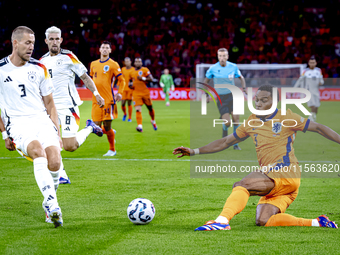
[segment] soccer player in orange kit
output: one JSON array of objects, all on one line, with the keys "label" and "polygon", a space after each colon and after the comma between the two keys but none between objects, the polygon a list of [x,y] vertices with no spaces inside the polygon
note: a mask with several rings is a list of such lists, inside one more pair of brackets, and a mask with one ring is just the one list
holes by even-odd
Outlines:
[{"label": "soccer player in orange kit", "polygon": [[135,68],[131,66],[131,61],[129,57],[127,57],[124,59],[124,63],[125,65],[122,69],[122,73],[126,82],[122,96],[122,100],[121,105],[124,115],[122,119],[124,121],[125,121],[127,116],[126,112],[126,108],[125,104],[127,101],[128,107],[128,122],[131,122],[132,114],[132,96],[133,90],[129,88],[128,84],[130,77],[131,71],[132,73],[135,69]]},{"label": "soccer player in orange kit", "polygon": [[[109,55],[111,52],[111,43],[105,40],[101,45],[99,50],[100,52],[100,59],[92,62],[90,68],[90,74],[100,94],[105,100],[105,105],[101,108],[96,102],[95,98],[93,96],[92,103],[92,119],[96,125],[100,126],[103,124],[102,130],[107,136],[110,146],[109,151],[102,156],[116,156],[115,141],[115,130],[111,128],[112,120],[118,117],[117,111],[117,107],[116,102],[120,101],[122,97],[121,95],[124,89],[125,85],[125,80],[122,74],[119,64],[110,58]],[[114,95],[113,87],[116,83],[119,88],[118,93]]]},{"label": "soccer player in orange kit", "polygon": [[[182,154],[177,157],[190,156],[199,154],[214,153],[228,148],[234,144],[242,141],[249,137],[253,139],[256,149],[258,159],[261,170],[249,174],[240,181],[234,183],[232,192],[228,198],[221,213],[216,220],[207,221],[203,226],[196,228],[197,231],[230,230],[229,222],[233,217],[244,209],[250,196],[261,196],[256,209],[256,225],[261,226],[309,226],[338,228],[337,225],[326,216],[322,215],[315,219],[298,218],[284,212],[297,196],[300,183],[301,171],[297,159],[294,154],[293,144],[297,131],[309,131],[318,133],[328,139],[340,144],[340,135],[328,127],[314,122],[293,113],[289,108],[286,115],[282,115],[280,110],[276,109],[275,112],[267,116],[258,116],[254,114],[250,115],[246,122],[251,121],[252,123],[259,122],[259,127],[255,128],[248,126],[240,125],[235,132],[221,139],[212,142],[205,146],[193,150],[189,148],[181,147],[174,149],[173,154]],[[258,89],[255,99],[256,110],[267,110],[271,108],[272,104],[272,91],[273,87],[269,85],[263,85]],[[285,119],[286,127],[281,124]]]},{"label": "soccer player in orange kit", "polygon": [[146,82],[152,81],[153,78],[148,68],[142,66],[142,58],[135,58],[135,69],[130,75],[130,80],[132,80],[132,85],[129,85],[130,88],[133,89],[133,101],[135,106],[136,112],[136,119],[138,125],[136,129],[139,132],[143,132],[142,121],[142,105],[145,104],[149,111],[149,114],[151,118],[151,123],[154,129],[157,130],[157,127],[155,119],[155,114],[150,96],[150,92],[146,85]]}]

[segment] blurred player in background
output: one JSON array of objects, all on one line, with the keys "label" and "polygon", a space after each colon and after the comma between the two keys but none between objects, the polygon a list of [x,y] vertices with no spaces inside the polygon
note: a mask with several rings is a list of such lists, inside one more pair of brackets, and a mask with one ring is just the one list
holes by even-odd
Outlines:
[{"label": "blurred player in background", "polygon": [[[218,152],[226,149],[236,143],[243,141],[249,137],[253,139],[256,149],[258,160],[261,170],[249,174],[240,181],[234,183],[232,192],[228,198],[220,215],[216,220],[209,221],[204,225],[196,229],[197,231],[230,230],[229,221],[244,209],[250,196],[261,196],[256,209],[256,225],[261,226],[309,226],[337,228],[336,224],[328,219],[324,214],[315,219],[298,218],[284,212],[288,207],[297,197],[300,184],[301,170],[294,152],[293,144],[297,131],[308,131],[315,132],[334,142],[340,143],[340,135],[328,127],[306,119],[294,113],[289,108],[286,115],[282,115],[281,110],[276,109],[274,113],[266,116],[258,116],[254,114],[250,115],[247,122],[252,121],[252,123],[258,122],[258,128],[251,128],[254,126],[242,125],[233,133],[221,139],[213,141],[207,145],[197,149],[193,149],[181,147],[174,149],[173,154],[182,154],[178,157]],[[269,85],[263,85],[258,90],[256,94],[255,101],[256,109],[261,110],[267,110],[271,108],[272,104],[272,91],[273,87]],[[287,123],[285,127],[281,124],[284,120]],[[274,120],[278,121],[273,123]]]},{"label": "blurred player in background", "polygon": [[173,78],[171,74],[169,74],[169,70],[168,69],[164,69],[164,74],[161,75],[160,81],[160,85],[163,89],[164,94],[165,92],[165,96],[166,106],[170,106],[170,101],[169,96],[170,88],[173,92],[175,88],[174,85],[174,83]]},{"label": "blurred player in background", "polygon": [[[47,69],[41,62],[31,58],[34,49],[35,37],[34,32],[29,28],[24,26],[20,26],[12,31],[12,54],[0,61],[0,94],[2,115],[7,119],[5,127],[1,117],[0,120],[0,130],[5,141],[5,145],[8,150],[12,151],[16,149],[29,157],[33,160],[34,174],[36,182],[44,198],[43,205],[47,218],[57,227],[63,225],[62,214],[61,210],[58,204],[56,192],[59,182],[59,172],[61,161],[60,150],[62,146],[62,142],[60,138],[58,115],[56,107],[54,103],[52,94],[54,88]],[[22,221],[24,223],[30,217],[26,215]],[[22,173],[18,172],[18,178]]]},{"label": "blurred player in background", "polygon": [[307,103],[308,107],[312,108],[311,109],[311,114],[309,118],[313,121],[316,121],[316,116],[318,109],[320,106],[320,101],[319,86],[322,86],[324,83],[323,76],[320,68],[316,67],[317,63],[317,62],[314,56],[313,56],[309,59],[308,64],[309,68],[305,69],[300,77],[295,84],[294,87],[300,87],[308,89],[311,93],[311,98]]},{"label": "blurred player in background", "polygon": [[[64,40],[61,36],[61,29],[53,26],[46,30],[45,34],[46,36],[45,42],[48,46],[49,52],[44,55],[40,60],[47,68],[52,80],[55,90],[53,94],[54,101],[58,112],[59,123],[61,127],[62,133],[63,148],[67,151],[73,152],[83,144],[90,133],[94,133],[99,136],[103,135],[101,128],[97,126],[89,119],[86,123],[86,127],[78,132],[80,120],[79,106],[83,103],[80,99],[75,84],[75,75],[78,75],[85,85],[94,95],[96,103],[100,107],[104,106],[104,101],[98,92],[95,85],[90,77],[88,76],[86,68],[72,52],[61,48],[61,44]],[[60,179],[60,184],[69,184],[70,180],[67,175],[61,162]]]},{"label": "blurred player in background", "polygon": [[155,119],[155,114],[150,96],[150,92],[145,82],[149,82],[153,80],[153,78],[148,68],[142,66],[142,58],[136,58],[134,63],[135,69],[130,75],[130,79],[132,80],[132,84],[129,84],[130,88],[133,89],[133,100],[136,111],[137,128],[135,129],[139,132],[143,132],[142,119],[142,105],[145,104],[149,111],[149,114],[151,118],[151,123],[153,126],[154,130],[157,130],[157,127]]},{"label": "blurred player in background", "polygon": [[[123,93],[125,85],[125,80],[122,74],[119,64],[110,58],[109,55],[111,52],[111,43],[107,41],[103,41],[99,49],[100,53],[100,59],[95,61],[91,62],[90,69],[90,75],[97,87],[99,92],[103,97],[105,101],[104,107],[100,107],[96,102],[96,100],[93,96],[92,103],[92,119],[96,125],[100,126],[102,125],[103,132],[107,135],[107,137],[109,144],[109,149],[107,153],[102,156],[116,156],[115,141],[115,130],[112,129],[112,120],[118,118],[117,107],[116,102],[120,101],[122,97],[121,94]],[[118,93],[114,95],[113,89],[116,84],[119,88]]]},{"label": "blurred player in background", "polygon": [[128,122],[131,122],[132,120],[132,94],[133,90],[130,89],[128,85],[130,77],[131,72],[135,71],[134,70],[134,67],[131,66],[131,60],[128,56],[124,59],[124,63],[125,65],[122,69],[122,73],[126,83],[124,89],[122,96],[122,100],[121,105],[124,115],[122,119],[124,121],[125,121],[127,116],[126,111],[126,107],[125,105],[127,101],[128,109]]},{"label": "blurred player in background", "polygon": [[[219,62],[215,64],[208,69],[204,83],[207,84],[213,79],[214,84],[222,84],[235,85],[234,78],[239,78],[241,81],[242,88],[245,93],[246,91],[246,85],[245,80],[238,68],[236,64],[227,61],[229,57],[228,50],[224,48],[220,48],[217,53]],[[222,137],[226,137],[228,134],[228,127],[230,126],[231,120],[230,114],[232,115],[232,119],[235,123],[239,122],[239,116],[233,114],[233,98],[230,90],[226,88],[216,88],[216,91],[220,97],[222,102],[222,106],[219,101],[217,101],[218,107],[220,114],[220,118],[228,121],[227,123],[222,125],[223,129]],[[241,150],[237,143],[233,146],[235,150]],[[235,131],[239,125],[233,125]]]}]

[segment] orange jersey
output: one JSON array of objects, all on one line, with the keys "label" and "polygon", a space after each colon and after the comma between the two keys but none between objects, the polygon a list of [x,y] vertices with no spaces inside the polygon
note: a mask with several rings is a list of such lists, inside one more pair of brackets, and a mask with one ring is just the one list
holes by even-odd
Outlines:
[{"label": "orange jersey", "polygon": [[[122,94],[125,86],[125,81],[122,75],[120,67],[118,63],[109,58],[105,61],[101,62],[103,61],[98,60],[91,62],[90,69],[90,74],[95,84],[100,95],[104,98],[105,102],[110,101],[108,102],[114,103],[114,98],[113,100],[114,92],[113,93],[114,82],[120,83],[120,84],[118,93]],[[91,101],[96,102],[95,96],[94,95]]]},{"label": "orange jersey", "polygon": [[133,67],[132,67],[129,69],[128,69],[125,67],[122,68],[122,73],[126,83],[124,88],[124,92],[127,91],[133,91],[128,87],[129,81],[131,79],[130,77],[131,73],[136,69]]},{"label": "orange jersey", "polygon": [[130,74],[130,80],[131,78],[133,82],[134,92],[132,93],[141,95],[146,94],[150,94],[149,90],[146,85],[146,81],[142,81],[137,78],[138,76],[147,77],[151,74],[148,68],[144,67],[141,67],[141,68],[137,70],[134,67],[134,69]]},{"label": "orange jersey", "polygon": [[272,115],[262,122],[255,114],[250,115],[248,119],[245,123],[240,125],[234,133],[234,136],[239,139],[245,138],[249,136],[253,139],[256,149],[258,161],[260,166],[266,166],[270,165],[274,166],[288,166],[292,163],[298,163],[297,159],[294,154],[293,144],[296,136],[296,131],[301,131],[306,132],[310,122],[310,120],[302,117],[294,113],[289,109],[287,110],[286,115],[281,115],[281,110],[276,109],[276,110]]}]

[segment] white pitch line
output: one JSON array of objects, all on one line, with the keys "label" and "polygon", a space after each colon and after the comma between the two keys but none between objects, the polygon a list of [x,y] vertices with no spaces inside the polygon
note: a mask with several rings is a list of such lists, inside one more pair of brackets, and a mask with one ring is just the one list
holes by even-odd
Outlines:
[{"label": "white pitch line", "polygon": [[[90,161],[115,161],[119,160],[124,161],[146,161],[175,162],[189,162],[187,161],[196,162],[249,162],[258,163],[258,161],[254,160],[214,160],[204,159],[200,160],[196,159],[192,160],[188,159],[136,159],[116,158],[62,158],[66,160],[83,161],[83,160]],[[338,163],[338,161],[298,161],[301,163]],[[26,158],[20,157],[0,157],[0,160],[13,159],[24,159]]]}]

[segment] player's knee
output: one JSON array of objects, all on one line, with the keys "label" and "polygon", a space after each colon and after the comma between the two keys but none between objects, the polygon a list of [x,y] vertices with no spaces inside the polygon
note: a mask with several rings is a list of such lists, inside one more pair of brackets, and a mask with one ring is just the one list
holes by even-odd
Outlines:
[{"label": "player's knee", "polygon": [[58,171],[60,169],[61,161],[60,157],[56,157],[56,158],[49,160],[48,165],[49,170],[52,171]]},{"label": "player's knee", "polygon": [[245,180],[243,179],[239,181],[234,183],[233,186],[233,188],[240,186],[248,190],[250,189],[248,188],[250,188],[252,184],[249,180],[245,179]]},{"label": "player's knee", "polygon": [[29,150],[29,156],[33,159],[40,157],[46,157],[46,154],[43,148],[41,147],[36,147]]},{"label": "player's knee", "polygon": [[257,226],[265,226],[268,220],[268,219],[263,218],[259,217],[260,218],[256,218],[256,222],[255,222]]},{"label": "player's knee", "polygon": [[67,144],[66,146],[66,143],[63,147],[65,151],[67,151],[72,152],[74,151],[79,147],[75,144],[69,144],[71,145]]}]

